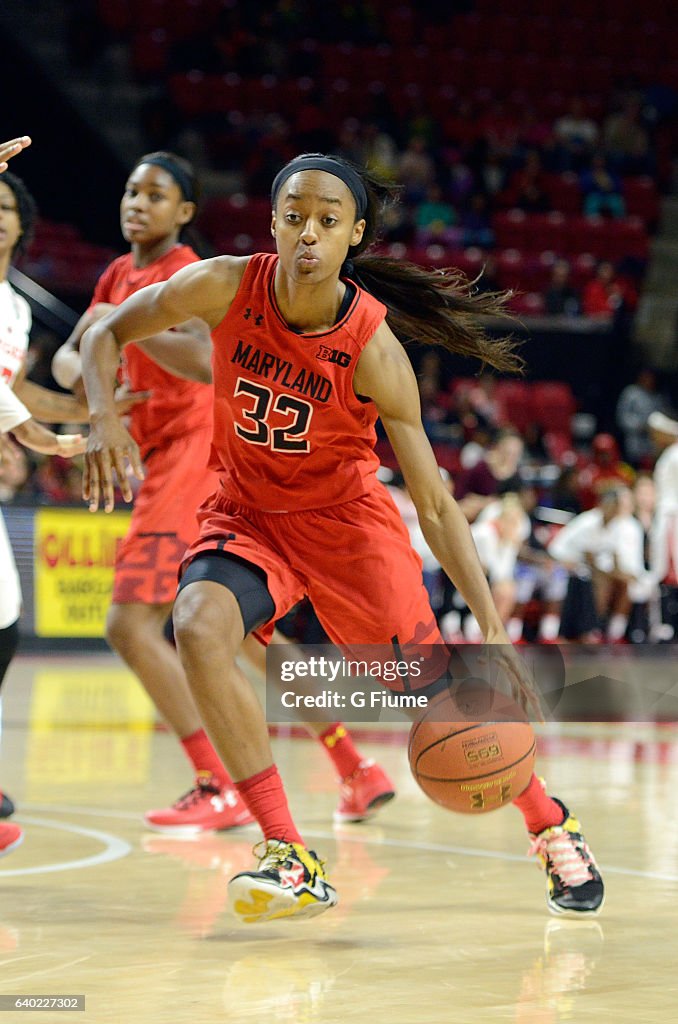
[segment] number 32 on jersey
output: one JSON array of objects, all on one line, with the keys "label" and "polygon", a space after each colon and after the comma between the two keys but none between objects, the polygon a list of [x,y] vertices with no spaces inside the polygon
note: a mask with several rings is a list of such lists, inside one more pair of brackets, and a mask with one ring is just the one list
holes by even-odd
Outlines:
[{"label": "number 32 on jersey", "polygon": [[238,436],[249,443],[269,447],[276,452],[297,452],[306,453],[310,451],[310,445],[307,436],[313,412],[313,408],[309,402],[287,394],[278,394],[275,398],[272,389],[241,377],[237,380],[234,396],[247,396],[249,406],[242,408],[243,424],[235,423],[235,430]]}]

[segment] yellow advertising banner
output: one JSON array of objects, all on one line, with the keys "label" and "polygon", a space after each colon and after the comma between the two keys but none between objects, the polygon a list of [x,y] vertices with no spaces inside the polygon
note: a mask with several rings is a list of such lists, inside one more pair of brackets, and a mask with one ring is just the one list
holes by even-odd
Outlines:
[{"label": "yellow advertising banner", "polygon": [[35,601],[35,632],[39,637],[104,637],[106,612],[111,598],[114,564],[117,547],[128,529],[130,513],[118,512],[107,515],[94,515],[85,510],[55,509],[38,509],[35,520],[34,557]]}]

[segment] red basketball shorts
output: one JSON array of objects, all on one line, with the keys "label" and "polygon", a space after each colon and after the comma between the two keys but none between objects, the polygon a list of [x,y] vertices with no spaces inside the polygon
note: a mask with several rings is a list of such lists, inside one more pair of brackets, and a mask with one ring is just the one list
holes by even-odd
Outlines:
[{"label": "red basketball shorts", "polygon": [[118,550],[113,591],[113,603],[165,604],[173,602],[176,595],[177,571],[187,547],[195,541],[198,535],[197,509],[218,487],[218,476],[206,468],[212,429],[208,427],[154,448],[145,461],[145,478],[136,496],[129,530]]},{"label": "red basketball shorts", "polygon": [[446,651],[422,581],[421,560],[411,547],[408,531],[387,491],[379,484],[370,493],[341,505],[298,512],[272,513],[241,506],[229,500],[220,490],[199,509],[200,536],[185,555],[184,566],[200,553],[218,550],[231,553],[260,567],[267,575],[267,585],[276,609],[274,617],[254,634],[265,643],[270,640],[275,622],[307,593],[326,632],[334,643],[356,655],[360,645],[383,645],[410,658],[415,648],[423,645],[429,653],[433,644]]}]

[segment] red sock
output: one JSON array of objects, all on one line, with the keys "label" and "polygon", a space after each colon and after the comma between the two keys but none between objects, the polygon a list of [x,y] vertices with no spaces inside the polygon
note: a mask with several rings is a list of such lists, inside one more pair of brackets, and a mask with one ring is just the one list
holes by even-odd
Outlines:
[{"label": "red sock", "polygon": [[199,780],[208,780],[214,778],[221,789],[233,784],[231,779],[203,728],[180,741],[195,770],[196,776]]},{"label": "red sock", "polygon": [[295,826],[290,813],[285,792],[276,766],[272,764],[269,768],[235,784],[236,788],[261,827],[265,839],[276,839],[305,845]]},{"label": "red sock", "polygon": [[564,819],[563,810],[559,804],[547,795],[538,777],[534,773],[527,787],[520,796],[512,802],[523,814],[528,831],[535,835],[552,826],[561,825]]},{"label": "red sock", "polygon": [[320,735],[319,739],[338,771],[340,778],[344,779],[353,774],[359,766],[362,760],[354,745],[353,741],[345,726],[341,723],[334,723]]}]

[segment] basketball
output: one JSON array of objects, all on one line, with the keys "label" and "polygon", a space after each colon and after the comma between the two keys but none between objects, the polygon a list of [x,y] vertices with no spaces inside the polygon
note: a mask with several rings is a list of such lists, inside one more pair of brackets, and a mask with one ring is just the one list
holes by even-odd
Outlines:
[{"label": "basketball", "polygon": [[[410,767],[415,780],[426,795],[436,803],[454,812],[477,814],[486,813],[512,802],[526,787],[533,772],[535,757],[535,737],[531,725],[524,721],[464,721],[459,704],[446,691],[433,699],[422,718],[411,727],[408,748]],[[481,700],[463,701],[469,707],[478,706]],[[442,721],[447,717],[456,717],[457,721]],[[525,717],[519,712],[515,717]]]}]

